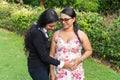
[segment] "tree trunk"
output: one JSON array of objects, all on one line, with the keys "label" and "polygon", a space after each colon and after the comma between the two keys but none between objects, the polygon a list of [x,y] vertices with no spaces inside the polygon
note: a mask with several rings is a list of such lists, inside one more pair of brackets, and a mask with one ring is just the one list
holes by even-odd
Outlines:
[{"label": "tree trunk", "polygon": [[44,5],[44,0],[40,0],[40,6],[43,7]]},{"label": "tree trunk", "polygon": [[21,7],[23,4],[23,0],[17,0],[20,4]]}]

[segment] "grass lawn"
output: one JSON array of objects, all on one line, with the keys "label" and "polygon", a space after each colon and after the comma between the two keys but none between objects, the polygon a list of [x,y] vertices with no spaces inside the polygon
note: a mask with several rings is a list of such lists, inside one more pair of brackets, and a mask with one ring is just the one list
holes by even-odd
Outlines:
[{"label": "grass lawn", "polygon": [[0,29],[0,80],[31,80],[30,76],[28,75],[26,63],[26,58],[24,54],[23,47],[23,38],[19,36],[14,33],[6,31],[7,30]]},{"label": "grass lawn", "polygon": [[118,74],[107,66],[98,64],[98,63],[90,59],[88,59],[84,62],[85,76],[85,80],[120,80],[120,74]]},{"label": "grass lawn", "polygon": [[[14,33],[8,31],[3,29],[0,29],[0,80],[31,80],[31,79],[28,73],[27,68],[26,62],[26,58],[24,54],[23,47],[23,38]],[[115,73],[114,71],[110,69],[106,66],[102,65],[100,65],[94,61],[90,59],[86,59],[88,60],[84,61],[85,76],[85,80],[120,80],[120,74]]]}]

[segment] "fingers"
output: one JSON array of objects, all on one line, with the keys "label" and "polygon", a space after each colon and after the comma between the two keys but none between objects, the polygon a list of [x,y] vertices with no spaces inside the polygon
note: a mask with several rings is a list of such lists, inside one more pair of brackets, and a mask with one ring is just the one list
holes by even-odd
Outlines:
[{"label": "fingers", "polygon": [[65,62],[64,68],[65,68],[69,70],[71,69],[72,65],[70,62],[71,61],[66,61],[68,62]]},{"label": "fingers", "polygon": [[72,62],[71,69],[71,71],[75,70],[77,68],[78,64],[78,59],[77,58],[70,61]]},{"label": "fingers", "polygon": [[77,67],[80,63],[80,58],[76,58],[75,60],[74,58],[74,63]]},{"label": "fingers", "polygon": [[55,78],[57,77],[54,75],[50,75],[50,80],[57,80]]},{"label": "fingers", "polygon": [[78,60],[76,59],[73,60],[65,62],[65,67],[63,68],[65,68],[72,71],[76,69],[78,65]]},{"label": "fingers", "polygon": [[55,79],[56,80],[58,80],[57,76]]}]

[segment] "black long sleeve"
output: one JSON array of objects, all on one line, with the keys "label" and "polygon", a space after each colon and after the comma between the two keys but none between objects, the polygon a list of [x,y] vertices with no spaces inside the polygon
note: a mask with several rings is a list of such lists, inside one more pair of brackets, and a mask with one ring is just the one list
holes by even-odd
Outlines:
[{"label": "black long sleeve", "polygon": [[39,66],[43,64],[49,64],[47,65],[52,64],[54,64],[52,65],[58,66],[60,63],[61,62],[49,56],[49,47],[47,47],[51,45],[47,43],[49,43],[47,38],[45,36],[43,32],[39,30],[36,29],[36,28],[34,29],[30,32],[30,36],[31,38],[30,39],[32,40],[30,40],[32,44],[31,45],[30,49],[29,64],[32,64],[32,62],[36,65],[41,64]]},{"label": "black long sleeve", "polygon": [[49,42],[45,40],[46,36],[45,38],[44,34],[39,31],[37,33],[36,31],[34,38],[33,39],[33,43],[41,60],[46,63],[55,65],[56,66],[60,64],[60,62],[59,61],[54,59],[55,58],[50,57],[49,54],[46,49],[47,43],[45,42]]}]

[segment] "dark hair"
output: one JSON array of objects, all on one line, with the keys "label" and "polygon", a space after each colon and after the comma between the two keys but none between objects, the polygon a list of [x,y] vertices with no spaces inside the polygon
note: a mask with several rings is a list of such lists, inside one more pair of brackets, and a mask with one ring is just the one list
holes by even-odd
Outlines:
[{"label": "dark hair", "polygon": [[[60,12],[63,13],[71,17],[72,18],[74,18],[75,17],[76,19],[76,14],[73,8],[65,8]],[[73,24],[74,28],[74,31],[77,36],[80,43],[81,43],[80,36],[79,38],[77,31],[78,33],[78,28],[76,20],[75,21]]]},{"label": "dark hair", "polygon": [[42,13],[41,14],[39,17],[38,22],[37,20],[37,25],[40,27],[45,27],[45,25],[50,23],[58,21],[58,17],[57,13],[52,9],[50,8],[46,10]]},{"label": "dark hair", "polygon": [[30,36],[30,31],[31,31],[33,27],[38,27],[36,28],[40,27],[41,28],[46,26],[47,24],[58,21],[58,16],[56,12],[52,9],[50,8],[51,9],[47,9],[43,12],[41,14],[39,17],[37,22],[32,25],[31,26],[26,32],[24,36],[24,49],[26,53],[29,51],[29,46],[31,45],[30,40],[31,40],[29,36]]}]

